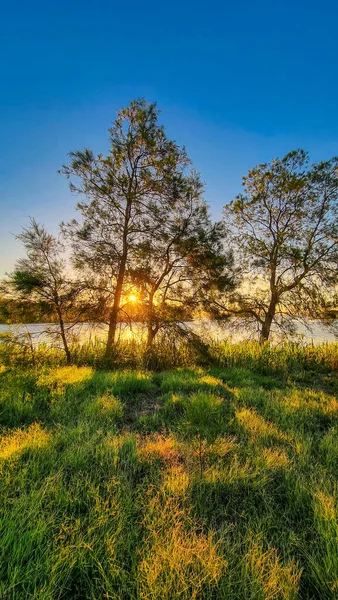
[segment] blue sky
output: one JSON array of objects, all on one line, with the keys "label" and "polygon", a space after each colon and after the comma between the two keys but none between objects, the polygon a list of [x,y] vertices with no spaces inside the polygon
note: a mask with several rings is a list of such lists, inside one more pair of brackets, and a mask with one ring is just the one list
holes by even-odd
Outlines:
[{"label": "blue sky", "polygon": [[71,0],[24,1],[2,3],[0,23],[0,120],[1,142],[0,173],[0,274],[11,269],[22,250],[10,233],[18,233],[31,214],[55,232],[59,221],[73,216],[76,198],[69,193],[67,184],[57,172],[69,151],[87,146],[98,152],[107,150],[107,130],[116,110],[136,97],[143,96],[150,100],[157,100],[162,111],[161,119],[171,137],[184,144],[206,183],[206,197],[216,218],[220,216],[222,206],[241,190],[241,178],[251,166],[299,147],[309,150],[313,161],[338,155],[338,52],[337,48],[338,6],[336,1],[290,0],[281,1],[251,0],[195,2],[174,0],[166,3]]}]

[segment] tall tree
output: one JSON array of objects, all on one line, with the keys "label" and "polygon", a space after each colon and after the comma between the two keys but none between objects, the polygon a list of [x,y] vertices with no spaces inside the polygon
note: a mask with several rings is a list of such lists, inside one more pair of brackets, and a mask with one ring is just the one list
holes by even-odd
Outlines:
[{"label": "tall tree", "polygon": [[243,180],[245,193],[240,195],[224,209],[224,221],[231,230],[233,247],[243,274],[242,289],[231,297],[231,306],[223,307],[225,312],[251,319],[257,324],[261,341],[268,340],[273,323],[284,330],[290,323],[290,317],[305,316],[320,319],[326,312],[338,273],[338,158],[310,166],[307,153],[301,150],[288,153],[284,158],[274,160],[268,164],[261,164],[252,169]]},{"label": "tall tree", "polygon": [[185,151],[168,138],[163,127],[157,123],[159,112],[155,104],[149,104],[143,99],[132,101],[129,106],[119,111],[110,131],[110,150],[107,156],[100,155],[96,156],[88,149],[70,153],[70,164],[63,167],[62,171],[71,181],[71,189],[81,195],[82,199],[77,206],[81,218],[63,227],[72,240],[76,267],[89,268],[96,276],[96,288],[105,296],[109,306],[109,326],[106,350],[109,357],[114,343],[119,316],[125,303],[130,274],[136,269],[135,259],[141,246],[157,231],[164,205],[168,211],[174,208],[186,189],[187,168],[190,163]]},{"label": "tall tree", "polygon": [[60,240],[47,232],[44,226],[31,219],[29,227],[23,228],[22,233],[16,236],[23,244],[26,252],[26,257],[17,261],[14,271],[2,285],[7,294],[18,300],[25,300],[36,303],[42,312],[56,317],[57,323],[57,331],[53,330],[61,339],[68,365],[72,361],[68,338],[69,329],[75,325],[74,320],[71,324],[65,321],[70,312],[74,312],[74,305],[83,287],[80,283],[73,281],[69,278],[64,258],[64,246]]},{"label": "tall tree", "polygon": [[202,196],[203,186],[198,175],[194,173],[185,180],[185,186],[176,202],[174,207],[170,209],[165,205],[157,212],[156,219],[158,226],[139,248],[137,259],[137,267],[133,273],[135,283],[140,290],[140,299],[144,308],[144,318],[147,324],[147,346],[150,347],[157,333],[193,316],[199,308],[207,305],[208,292],[212,289],[223,290],[232,288],[232,257],[223,247],[223,227],[221,223],[212,224],[207,205]]}]

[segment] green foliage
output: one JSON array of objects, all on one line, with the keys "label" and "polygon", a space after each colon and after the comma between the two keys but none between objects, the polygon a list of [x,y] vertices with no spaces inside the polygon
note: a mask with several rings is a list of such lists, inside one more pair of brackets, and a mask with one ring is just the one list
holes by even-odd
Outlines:
[{"label": "green foliage", "polygon": [[35,303],[40,309],[40,313],[44,309],[49,316],[56,318],[56,326],[53,332],[55,337],[61,341],[69,365],[71,361],[68,334],[72,324],[66,325],[66,318],[72,313],[72,321],[74,321],[74,314],[78,320],[82,312],[82,304],[79,297],[84,285],[77,281],[69,279],[66,273],[66,265],[63,255],[65,249],[60,239],[48,233],[44,227],[31,218],[29,227],[23,228],[23,232],[16,237],[23,243],[26,253],[26,257],[17,261],[14,272],[2,284],[7,297],[14,301],[14,307],[18,300],[30,303]]},{"label": "green foliage", "polygon": [[[222,248],[221,232],[217,233],[219,228],[212,226],[206,204],[202,197],[203,186],[198,174],[190,169],[190,161],[185,150],[168,138],[163,126],[158,123],[159,111],[155,105],[138,98],[119,111],[110,131],[110,150],[108,156],[96,155],[88,149],[70,153],[70,163],[62,168],[62,172],[70,181],[71,189],[83,196],[77,207],[80,217],[62,228],[72,242],[74,267],[86,274],[89,287],[96,296],[109,323],[107,342],[107,357],[111,359],[118,321],[131,313],[128,298],[136,286],[139,299],[139,314],[148,325],[148,346],[152,345],[153,339],[164,324],[187,315],[189,311],[183,309],[184,299],[193,297],[192,285],[199,271],[205,287],[212,271],[213,284],[222,275],[222,286],[226,278],[228,262]],[[208,262],[201,257],[208,247]]]},{"label": "green foliage", "polygon": [[[233,250],[242,275],[242,286],[231,298],[230,313],[242,317],[248,322],[255,322],[260,332],[262,341],[269,338],[272,324],[287,332],[291,325],[289,316],[304,316],[323,319],[334,305],[334,285],[337,280],[338,252],[338,231],[337,227],[338,205],[338,179],[337,172],[338,158],[310,166],[307,153],[301,150],[288,153],[284,158],[255,166],[243,180],[244,192],[224,209],[225,224],[231,229]],[[229,307],[225,306],[222,311],[229,315]]]},{"label": "green foliage", "polygon": [[28,271],[24,271],[16,270],[13,276],[13,285],[17,291],[29,294],[35,290],[43,288],[43,281],[42,277],[39,277],[33,273]]}]

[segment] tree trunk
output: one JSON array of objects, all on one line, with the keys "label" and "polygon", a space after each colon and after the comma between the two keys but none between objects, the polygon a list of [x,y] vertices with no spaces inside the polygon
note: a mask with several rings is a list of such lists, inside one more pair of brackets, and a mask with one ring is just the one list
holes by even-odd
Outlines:
[{"label": "tree trunk", "polygon": [[263,322],[260,334],[260,342],[262,343],[268,341],[270,335],[271,327],[273,321],[275,316],[276,311],[276,307],[278,299],[274,293],[271,298],[268,310],[265,316],[264,322]]},{"label": "tree trunk", "polygon": [[110,314],[108,334],[105,353],[106,359],[110,359],[112,354],[112,348],[115,341],[119,310],[120,310],[120,303],[123,289],[128,253],[128,227],[131,214],[132,200],[131,196],[130,196],[127,204],[124,224],[123,239],[123,250],[118,274],[113,306]]},{"label": "tree trunk", "polygon": [[152,344],[158,330],[158,326],[153,329],[152,322],[148,323],[147,334],[147,339],[146,346],[147,344],[147,349],[151,348]]},{"label": "tree trunk", "polygon": [[152,360],[152,347],[154,339],[159,329],[159,325],[157,323],[154,327],[152,321],[149,321],[147,325],[147,332],[146,349],[144,355],[144,363],[147,369],[149,367]]},{"label": "tree trunk", "polygon": [[69,348],[65,331],[64,323],[62,313],[59,307],[57,307],[57,312],[59,320],[60,331],[64,349],[66,356],[66,361],[67,365],[71,365],[71,354]]},{"label": "tree trunk", "polygon": [[125,269],[126,259],[121,264],[116,287],[113,306],[109,316],[109,325],[107,341],[106,346],[106,358],[111,358],[113,345],[114,345],[116,333],[118,318],[119,311],[125,273]]},{"label": "tree trunk", "polygon": [[152,345],[154,339],[159,330],[159,325],[154,318],[154,309],[153,311],[154,303],[153,305],[154,300],[154,296],[156,289],[153,288],[149,296],[148,305],[148,313],[147,336],[147,340],[146,345],[147,349],[150,349]]}]

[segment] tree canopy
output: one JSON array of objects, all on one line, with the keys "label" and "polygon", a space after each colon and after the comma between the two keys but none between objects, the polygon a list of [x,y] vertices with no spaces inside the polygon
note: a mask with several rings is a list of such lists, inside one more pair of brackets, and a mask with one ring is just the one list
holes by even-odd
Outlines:
[{"label": "tree canopy", "polygon": [[[95,155],[88,149],[70,153],[70,164],[63,167],[62,171],[71,181],[71,189],[81,195],[83,199],[76,205],[81,218],[64,226],[64,231],[72,241],[75,268],[88,270],[92,283],[109,308],[109,328],[107,342],[107,355],[111,352],[115,338],[117,323],[128,303],[128,298],[135,283],[141,288],[146,307],[149,344],[157,332],[161,321],[173,308],[174,300],[182,305],[181,295],[192,277],[188,274],[189,258],[197,241],[202,256],[201,245],[206,238],[201,235],[202,228],[210,228],[210,221],[205,203],[201,196],[203,187],[199,175],[190,169],[190,161],[185,150],[167,137],[164,127],[158,123],[159,112],[156,106],[142,99],[131,102],[129,106],[120,111],[110,130],[110,150],[107,156]],[[155,310],[155,295],[158,301]]]},{"label": "tree canopy", "polygon": [[[31,219],[30,224],[16,237],[23,243],[26,253],[26,257],[17,261],[15,270],[3,284],[4,289],[7,294],[13,293],[17,301],[27,300],[29,308],[32,302],[39,306],[40,311],[56,317],[58,328],[54,331],[61,339],[68,363],[70,363],[71,359],[68,336],[69,331],[75,324],[83,307],[80,301],[80,295],[83,289],[83,283],[70,278],[68,274],[64,257],[64,247],[61,240],[47,232],[44,226],[40,225],[35,219]],[[66,323],[66,316],[71,316],[71,323]]]},{"label": "tree canopy", "polygon": [[6,320],[10,320],[9,310],[18,315],[31,313],[34,306],[43,320],[48,315],[56,319],[68,362],[70,354],[67,334],[77,321],[84,318],[107,323],[106,358],[111,359],[119,321],[141,320],[147,328],[147,348],[151,347],[156,335],[162,330],[179,332],[182,322],[202,316],[221,319],[239,318],[247,324],[254,324],[262,341],[268,340],[273,330],[291,331],[295,318],[334,319],[338,269],[338,157],[311,165],[306,151],[296,149],[283,157],[255,166],[243,179],[244,192],[224,207],[222,221],[213,221],[205,197],[204,185],[199,174],[194,169],[185,149],[169,138],[160,120],[158,106],[140,98],[121,109],[109,130],[109,150],[107,154],[95,154],[87,148],[69,153],[69,162],[59,171],[69,179],[72,192],[78,195],[77,218],[61,225],[61,237],[53,236],[34,220],[17,237],[24,245],[26,257],[17,262],[15,269],[6,282],[6,296],[2,300],[2,312]]},{"label": "tree canopy", "polygon": [[308,316],[321,319],[328,311],[337,280],[338,266],[338,158],[309,166],[308,154],[301,149],[289,153],[283,158],[255,166],[243,180],[244,192],[224,208],[224,222],[231,230],[233,250],[242,273],[242,286],[231,298],[226,311],[253,321],[257,324],[262,340],[268,340],[273,323],[283,329],[291,325],[289,317]]}]

